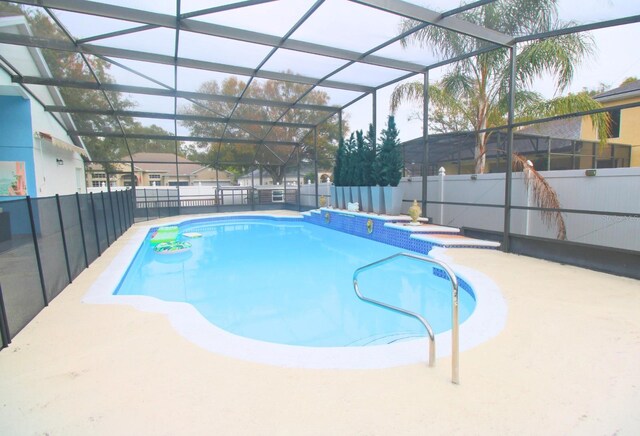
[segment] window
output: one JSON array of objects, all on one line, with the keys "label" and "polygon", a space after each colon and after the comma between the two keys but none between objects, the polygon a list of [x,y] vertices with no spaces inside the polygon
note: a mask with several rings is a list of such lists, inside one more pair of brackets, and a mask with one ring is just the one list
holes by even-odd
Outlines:
[{"label": "window", "polygon": [[92,178],[95,179],[106,179],[106,174],[103,172],[95,172],[93,173],[92,174]]},{"label": "window", "polygon": [[272,202],[284,203],[284,191],[282,190],[273,190],[272,193]]},{"label": "window", "polygon": [[92,187],[100,187],[102,186],[104,182],[98,181],[92,181]]},{"label": "window", "polygon": [[148,176],[150,180],[160,180],[161,178],[162,177],[158,174],[149,174],[149,176]]},{"label": "window", "polygon": [[609,111],[608,113],[611,119],[611,123],[607,137],[610,138],[618,138],[620,135],[620,124],[621,112],[618,108],[618,110]]}]

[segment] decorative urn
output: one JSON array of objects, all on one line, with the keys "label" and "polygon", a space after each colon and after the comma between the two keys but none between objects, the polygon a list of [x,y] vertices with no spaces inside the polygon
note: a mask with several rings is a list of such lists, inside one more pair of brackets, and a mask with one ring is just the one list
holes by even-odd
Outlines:
[{"label": "decorative urn", "polygon": [[418,219],[420,216],[422,211],[420,206],[418,205],[417,200],[414,200],[413,205],[408,209],[408,213],[410,216],[412,220],[410,224],[413,225],[419,225]]}]

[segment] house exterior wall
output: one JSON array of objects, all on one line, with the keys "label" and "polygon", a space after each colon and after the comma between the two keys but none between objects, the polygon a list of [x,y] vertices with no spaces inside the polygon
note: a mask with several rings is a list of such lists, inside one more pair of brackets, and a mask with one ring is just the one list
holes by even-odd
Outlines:
[{"label": "house exterior wall", "polygon": [[[619,137],[611,138],[611,143],[628,144],[632,146],[630,164],[631,167],[640,167],[640,107],[621,110],[620,123],[620,133]],[[592,125],[590,117],[585,116],[582,123],[581,136],[584,139],[597,141],[597,133]],[[613,106],[640,102],[640,97],[632,97],[618,100],[603,102],[603,107],[609,107]]]},{"label": "house exterior wall", "polygon": [[[27,193],[33,197],[51,196],[56,194],[65,195],[85,191],[83,180],[84,163],[80,154],[59,148],[47,141],[34,138],[34,132],[43,132],[69,143],[73,143],[62,126],[21,88],[11,82],[10,76],[0,69],[0,144],[0,161],[24,161],[27,175]],[[22,69],[34,75],[40,75],[33,59],[34,54],[27,48],[2,45],[3,54],[11,58]],[[33,91],[44,104],[56,104],[45,87],[35,87]],[[61,159],[65,165],[58,165],[56,159]]]},{"label": "house exterior wall", "polygon": [[36,139],[34,142],[34,160],[36,171],[38,196],[52,196],[56,194],[64,195],[76,193],[86,193],[86,189],[84,181],[84,162],[79,154],[66,150],[61,149],[55,146],[48,141]]},{"label": "house exterior wall", "polygon": [[0,134],[0,161],[14,161],[25,162],[25,167],[27,186],[27,194],[31,196],[37,196],[36,180],[30,110],[30,101],[19,96],[12,96],[0,95]]}]

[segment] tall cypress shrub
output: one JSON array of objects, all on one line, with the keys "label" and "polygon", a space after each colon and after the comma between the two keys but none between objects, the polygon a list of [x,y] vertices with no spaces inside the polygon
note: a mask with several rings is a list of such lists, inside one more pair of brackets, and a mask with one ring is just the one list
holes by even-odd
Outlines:
[{"label": "tall cypress shrub", "polygon": [[396,127],[394,116],[389,116],[387,122],[387,128],[382,130],[380,139],[381,143],[381,148],[376,160],[376,164],[380,179],[378,183],[382,186],[398,186],[402,176],[403,160],[398,137],[399,133]]},{"label": "tall cypress shrub", "polygon": [[343,138],[340,138],[339,145],[336,151],[335,161],[333,175],[334,186],[344,186],[342,179],[343,167],[345,163],[345,157],[346,153],[345,148],[345,142]]},{"label": "tall cypress shrub", "polygon": [[342,167],[341,177],[342,181],[342,186],[353,186],[355,176],[354,174],[356,157],[355,156],[356,143],[354,134],[352,133],[347,141],[345,141],[345,156],[344,163]]},{"label": "tall cypress shrub", "polygon": [[364,154],[365,144],[364,136],[362,130],[356,131],[356,146],[354,151],[353,166],[354,182],[353,186],[365,186],[365,183],[363,171],[363,164],[362,159]]},{"label": "tall cypress shrub", "polygon": [[376,184],[373,172],[373,166],[375,159],[375,149],[376,139],[373,124],[370,124],[366,135],[364,138],[364,142],[360,157],[360,161],[362,182],[362,186],[372,186]]}]

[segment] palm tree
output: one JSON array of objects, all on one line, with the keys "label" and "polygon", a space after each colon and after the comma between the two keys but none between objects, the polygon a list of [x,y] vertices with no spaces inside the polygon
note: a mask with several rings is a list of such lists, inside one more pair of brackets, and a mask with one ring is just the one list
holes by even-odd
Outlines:
[{"label": "palm tree", "polygon": [[[508,89],[510,70],[509,50],[497,49],[456,62],[438,83],[429,87],[429,95],[435,109],[431,125],[435,125],[437,130],[472,130],[476,132],[476,146],[474,155],[476,162],[476,173],[484,173],[486,168],[486,145],[490,134],[485,130],[506,124]],[[600,104],[584,93],[574,94],[545,101],[540,94],[527,89],[535,79],[545,73],[550,73],[556,78],[556,93],[564,91],[570,83],[577,65],[592,54],[594,45],[592,38],[585,34],[571,33],[554,37],[523,43],[518,46],[516,61],[516,79],[515,110],[516,120],[520,121],[600,108]],[[575,25],[571,22],[563,23],[558,20],[556,0],[500,0],[459,14],[459,18],[513,36],[540,33]],[[482,48],[486,43],[471,37],[434,26],[426,26],[402,40],[403,47],[413,43],[432,49],[436,54],[446,59],[462,55]],[[423,86],[421,82],[411,82],[397,86],[392,94],[391,109],[394,113],[403,101],[423,102]],[[607,113],[591,115],[592,122],[599,133],[601,143],[606,142],[609,120]],[[401,22],[400,32],[408,31],[417,24],[406,19]]]}]

